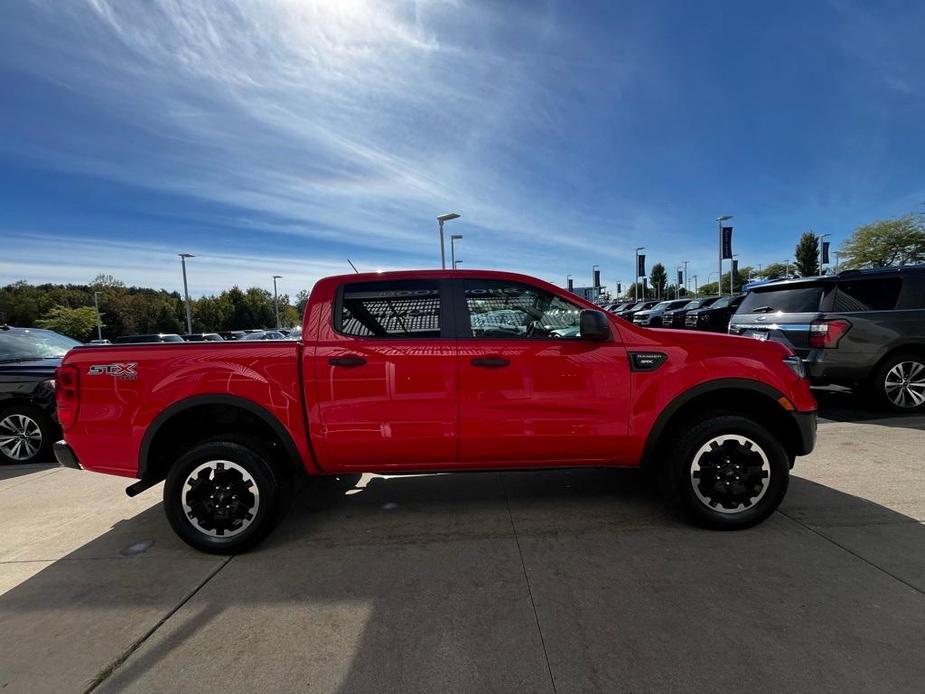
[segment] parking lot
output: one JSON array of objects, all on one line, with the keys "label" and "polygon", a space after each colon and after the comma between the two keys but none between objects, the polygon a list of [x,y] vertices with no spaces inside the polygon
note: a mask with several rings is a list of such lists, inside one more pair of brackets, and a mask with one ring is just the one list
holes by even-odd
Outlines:
[{"label": "parking lot", "polygon": [[699,530],[674,517],[630,473],[596,470],[326,480],[301,490],[281,528],[258,550],[231,558],[194,553],[174,536],[163,517],[157,488],[131,500],[122,493],[127,481],[44,465],[0,468],[0,687],[4,692],[153,691],[473,692],[694,691],[921,691],[925,670],[925,417],[883,418],[846,393],[822,392],[819,443],[814,454],[799,460],[785,504],[767,523],[745,532],[721,533]]}]

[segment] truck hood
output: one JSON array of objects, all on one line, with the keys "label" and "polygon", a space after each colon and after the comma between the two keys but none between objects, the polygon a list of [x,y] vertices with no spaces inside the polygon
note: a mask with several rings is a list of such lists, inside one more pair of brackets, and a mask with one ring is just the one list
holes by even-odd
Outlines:
[{"label": "truck hood", "polygon": [[782,358],[793,353],[788,347],[780,343],[769,340],[765,341],[721,333],[701,332],[682,330],[669,329],[660,331],[667,341],[682,347],[686,345],[693,345],[715,347],[719,355],[727,349],[739,352],[743,350],[766,354],[778,353]]}]

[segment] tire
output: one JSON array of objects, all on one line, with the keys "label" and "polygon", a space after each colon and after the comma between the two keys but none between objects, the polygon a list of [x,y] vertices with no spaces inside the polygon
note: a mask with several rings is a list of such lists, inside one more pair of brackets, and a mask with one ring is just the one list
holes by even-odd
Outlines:
[{"label": "tire", "polygon": [[747,528],[760,523],[778,508],[788,488],[790,467],[787,453],[780,441],[772,432],[748,417],[723,413],[712,413],[693,421],[672,447],[663,469],[663,485],[670,496],[696,524],[714,529],[731,530]]},{"label": "tire", "polygon": [[184,542],[201,551],[216,554],[233,554],[245,551],[259,543],[274,527],[282,511],[285,477],[271,462],[272,458],[257,441],[229,436],[194,445],[184,453],[170,469],[164,488],[164,507],[167,518],[174,531]]},{"label": "tire", "polygon": [[892,355],[875,368],[870,385],[872,393],[881,408],[896,412],[911,414],[925,411],[925,356],[909,352]]},{"label": "tire", "polygon": [[38,407],[24,403],[9,407],[0,411],[0,463],[13,464],[23,464],[43,462],[53,462],[52,445],[59,432],[57,427],[49,416]]}]

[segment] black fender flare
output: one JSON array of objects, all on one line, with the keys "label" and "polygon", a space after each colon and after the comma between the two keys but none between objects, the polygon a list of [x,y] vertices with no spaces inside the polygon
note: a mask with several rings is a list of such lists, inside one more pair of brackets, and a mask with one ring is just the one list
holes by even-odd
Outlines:
[{"label": "black fender flare", "polygon": [[138,477],[142,480],[146,479],[151,447],[160,429],[177,414],[192,408],[205,405],[225,405],[239,408],[253,415],[269,426],[278,437],[291,461],[291,467],[304,474],[307,472],[302,457],[289,433],[279,420],[264,408],[250,400],[236,396],[224,394],[211,394],[194,396],[175,402],[158,414],[146,430],[140,447],[138,459]]},{"label": "black fender flare", "polygon": [[[781,397],[785,397],[783,393],[763,382],[744,378],[721,378],[701,383],[683,392],[674,398],[670,404],[660,413],[647,436],[641,459],[641,467],[647,467],[651,462],[667,426],[672,419],[683,407],[696,398],[709,393],[724,390],[742,390],[760,394],[769,398],[771,402],[777,402]],[[781,408],[782,413],[789,414],[785,409]]]}]

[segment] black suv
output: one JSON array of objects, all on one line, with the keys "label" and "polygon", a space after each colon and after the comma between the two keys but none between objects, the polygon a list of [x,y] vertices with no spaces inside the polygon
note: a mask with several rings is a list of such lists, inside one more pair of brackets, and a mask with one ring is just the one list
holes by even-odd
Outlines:
[{"label": "black suv", "polygon": [[866,388],[881,405],[892,410],[908,413],[925,410],[925,264],[895,268],[843,272],[838,275],[779,281],[755,287],[745,298],[729,325],[729,333],[763,339],[772,339],[788,345],[802,358],[811,381],[817,384],[832,383]]},{"label": "black suv", "polygon": [[731,318],[736,312],[743,299],[744,295],[722,297],[706,307],[687,311],[685,318],[685,328],[690,329],[717,332],[726,332]]},{"label": "black suv", "polygon": [[662,316],[663,327],[681,329],[685,327],[685,318],[688,312],[709,306],[718,300],[720,297],[709,297],[705,298],[695,299],[689,301],[679,308],[667,311]]},{"label": "black suv", "polygon": [[55,411],[54,373],[66,351],[81,343],[49,330],[18,328],[0,325],[0,463],[18,463],[47,462],[52,460],[51,444],[61,436]]},{"label": "black suv", "polygon": [[650,309],[659,303],[657,300],[641,300],[620,311],[615,311],[616,315],[632,323],[634,317],[637,312]]}]

